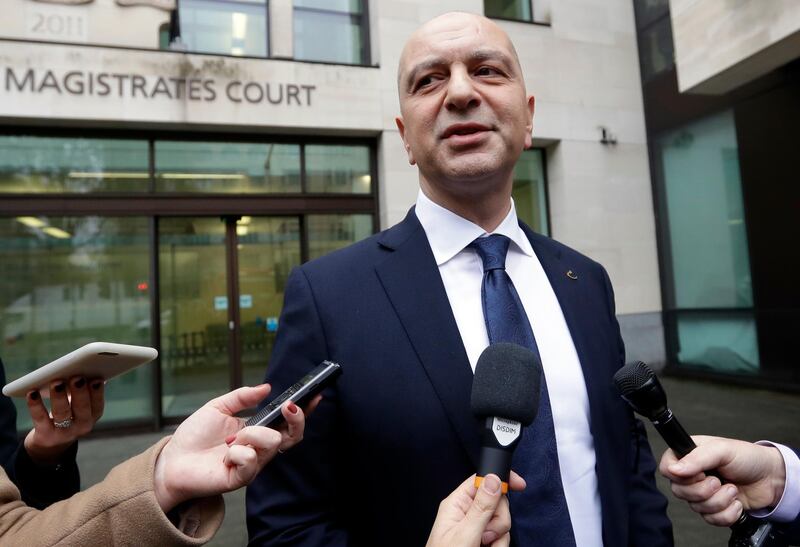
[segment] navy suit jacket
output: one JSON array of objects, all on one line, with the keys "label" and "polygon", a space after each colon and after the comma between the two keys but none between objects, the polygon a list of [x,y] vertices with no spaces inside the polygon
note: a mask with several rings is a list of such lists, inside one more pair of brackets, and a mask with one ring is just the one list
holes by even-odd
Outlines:
[{"label": "navy suit jacket", "polygon": [[[295,269],[288,280],[277,339],[267,377],[278,394],[325,358],[340,362],[343,372],[308,422],[304,441],[266,466],[247,492],[247,518],[251,545],[336,546],[424,546],[441,500],[476,470],[479,453],[481,425],[469,411],[473,374],[428,240],[412,209],[403,222],[377,235]],[[612,288],[603,267],[576,252],[523,226],[558,298],[580,359],[588,392],[595,447],[605,546],[672,546],[671,525],[665,513],[666,501],[654,484],[655,463],[644,430],[614,389],[612,375],[624,362],[624,349],[615,315]],[[576,281],[566,276],[569,269],[579,276]]]},{"label": "navy suit jacket", "polygon": [[[795,521],[782,525],[782,529],[786,536],[789,541],[792,545],[796,545],[800,544],[800,516],[799,514]],[[800,449],[793,449],[797,454],[800,458]],[[796,480],[797,481],[800,477],[795,478],[795,484],[797,484]]]}]

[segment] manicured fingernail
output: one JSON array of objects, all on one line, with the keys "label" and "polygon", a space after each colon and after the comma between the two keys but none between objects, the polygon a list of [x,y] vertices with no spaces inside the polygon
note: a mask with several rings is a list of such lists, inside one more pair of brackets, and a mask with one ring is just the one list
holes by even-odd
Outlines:
[{"label": "manicured fingernail", "polygon": [[288,411],[292,414],[297,414],[298,410],[299,410],[297,406],[293,403],[290,402],[287,406]]},{"label": "manicured fingernail", "polygon": [[103,382],[102,381],[98,381],[91,384],[92,389],[97,390],[101,388],[103,384]]},{"label": "manicured fingernail", "polygon": [[74,382],[74,386],[77,388],[82,388],[86,384],[86,380],[84,378],[80,378]]},{"label": "manicured fingernail", "polygon": [[54,390],[59,393],[61,393],[65,391],[65,384],[63,383],[59,383],[54,386]]},{"label": "manicured fingernail", "polygon": [[29,393],[29,396],[31,400],[35,401],[39,399],[40,395],[38,391],[33,391]]},{"label": "manicured fingernail", "polygon": [[489,493],[493,495],[498,492],[501,486],[501,482],[497,476],[491,474],[486,476],[482,482],[483,488]]},{"label": "manicured fingernail", "polygon": [[229,446],[235,441],[236,435],[237,434],[232,434],[225,438],[225,441],[228,446]]},{"label": "manicured fingernail", "polygon": [[684,466],[681,462],[677,462],[670,465],[669,466],[669,470],[675,473],[680,473],[684,470]]}]

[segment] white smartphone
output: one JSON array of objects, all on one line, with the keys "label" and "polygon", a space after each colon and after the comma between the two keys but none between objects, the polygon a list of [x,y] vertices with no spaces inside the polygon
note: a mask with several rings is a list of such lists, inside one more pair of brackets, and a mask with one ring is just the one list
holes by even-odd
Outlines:
[{"label": "white smartphone", "polygon": [[157,357],[158,353],[154,348],[106,342],[92,342],[41,367],[5,385],[2,391],[5,396],[24,398],[31,390],[38,390],[43,397],[49,397],[49,386],[52,381],[59,380],[65,381],[74,376],[82,376],[89,380],[96,378],[107,380],[120,375],[134,368],[152,361]]}]

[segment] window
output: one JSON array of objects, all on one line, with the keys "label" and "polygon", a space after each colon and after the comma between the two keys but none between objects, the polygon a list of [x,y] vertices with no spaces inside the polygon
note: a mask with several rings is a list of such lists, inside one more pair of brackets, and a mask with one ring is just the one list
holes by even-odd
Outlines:
[{"label": "window", "polygon": [[267,144],[169,141],[155,141],[156,190],[170,192],[247,193],[289,193],[300,192],[300,144]]},{"label": "window", "polygon": [[127,192],[148,191],[148,144],[146,140],[59,138],[24,136],[0,136],[0,193],[77,193],[100,192]]},{"label": "window", "polygon": [[365,64],[369,62],[367,54],[366,17],[363,0],[294,0],[294,59],[350,64]]},{"label": "window", "polygon": [[535,231],[545,235],[549,235],[549,230],[547,209],[546,186],[544,163],[544,151],[540,149],[530,149],[523,152],[515,167],[513,188],[512,193],[518,218],[527,224]]},{"label": "window", "polygon": [[[9,381],[20,377],[84,344],[99,340],[149,346],[151,339],[149,281],[150,260],[147,218],[140,217],[101,217],[21,216],[0,218],[0,252],[4,258],[0,264],[0,349]],[[152,367],[142,366],[108,383],[103,422],[151,417],[153,412]],[[23,400],[17,399],[19,429],[31,428],[30,417]]]},{"label": "window", "polygon": [[667,302],[672,314],[677,340],[675,360],[681,364],[707,367],[728,372],[749,373],[758,372],[759,360],[756,326],[752,311],[753,303],[748,246],[738,158],[738,149],[733,111],[726,111],[662,135],[656,139],[656,151],[659,167],[657,184],[661,185],[668,219],[669,272],[672,278],[671,294]]},{"label": "window", "polygon": [[373,216],[366,214],[352,214],[346,215],[334,214],[332,215],[307,215],[309,255],[309,259],[317,258],[370,236],[373,232]]},{"label": "window", "polygon": [[531,0],[484,0],[484,12],[487,17],[532,22],[533,20]]},{"label": "window", "polygon": [[266,57],[268,40],[267,27],[267,0],[181,0],[179,4],[180,37],[188,51],[259,57]]},{"label": "window", "polygon": [[667,16],[640,32],[639,42],[643,81],[649,80],[660,73],[671,68],[674,64],[674,49],[670,17]]},{"label": "window", "polygon": [[307,192],[336,193],[346,193],[367,194],[371,193],[371,174],[369,155],[369,150],[363,146],[331,145],[306,145],[305,150],[305,168],[307,181],[306,188]]}]

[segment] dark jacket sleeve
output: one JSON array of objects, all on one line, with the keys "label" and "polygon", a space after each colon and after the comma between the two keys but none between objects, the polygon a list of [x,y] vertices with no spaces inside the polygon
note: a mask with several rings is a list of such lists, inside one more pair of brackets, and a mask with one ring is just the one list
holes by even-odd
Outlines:
[{"label": "dark jacket sleeve", "polygon": [[[0,394],[0,463],[12,481],[20,491],[22,499],[26,504],[37,509],[42,509],[56,502],[70,497],[80,490],[80,476],[76,460],[77,450],[77,442],[72,445],[62,456],[57,464],[44,466],[33,463],[22,443],[18,440],[16,428],[16,409],[10,398]],[[0,360],[0,385],[5,385],[6,381],[4,368]]]},{"label": "dark jacket sleeve", "polygon": [[[335,388],[328,388],[323,393],[323,400],[307,422],[303,442],[271,461],[247,489],[246,507],[249,544],[253,546],[271,545],[343,547],[348,544],[348,536],[336,513],[337,476],[336,453],[339,439]],[[296,268],[289,277],[275,345],[266,377],[276,395],[280,393],[329,356],[322,326],[308,279],[300,268]]]},{"label": "dark jacket sleeve", "polygon": [[[668,503],[664,495],[658,490],[655,480],[656,462],[651,450],[644,425],[631,415],[630,444],[632,466],[629,478],[628,518],[628,535],[630,547],[668,547],[674,545],[671,520],[667,517],[666,510]],[[618,322],[616,318],[614,292],[607,274],[603,268],[602,272],[609,301],[609,308],[616,333],[619,352],[618,365],[622,366],[625,362],[625,349]]]}]

